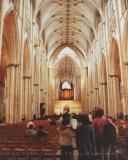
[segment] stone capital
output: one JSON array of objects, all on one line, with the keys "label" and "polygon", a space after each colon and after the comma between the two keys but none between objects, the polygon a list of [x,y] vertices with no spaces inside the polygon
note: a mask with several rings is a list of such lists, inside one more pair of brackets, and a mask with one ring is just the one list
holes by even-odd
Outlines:
[{"label": "stone capital", "polygon": [[96,87],[93,89],[97,90],[100,88]]},{"label": "stone capital", "polygon": [[18,67],[19,65],[20,64],[16,64],[10,63],[12,64],[8,64],[6,67],[8,68],[13,67]]},{"label": "stone capital", "polygon": [[109,74],[109,77],[114,78],[118,78],[118,75],[114,74]]},{"label": "stone capital", "polygon": [[124,65],[128,65],[128,62],[123,62]]},{"label": "stone capital", "polygon": [[39,84],[38,83],[34,83],[33,86],[39,86]]},{"label": "stone capital", "polygon": [[100,85],[107,85],[107,82],[101,82]]},{"label": "stone capital", "polygon": [[23,76],[23,79],[31,79],[31,76]]}]

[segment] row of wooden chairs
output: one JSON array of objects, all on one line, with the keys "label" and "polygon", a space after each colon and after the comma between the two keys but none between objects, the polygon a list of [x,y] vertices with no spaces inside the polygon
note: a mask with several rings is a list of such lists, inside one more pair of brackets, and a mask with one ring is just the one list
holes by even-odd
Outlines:
[{"label": "row of wooden chairs", "polygon": [[40,125],[40,124],[44,126],[44,127],[49,133],[50,134],[46,137],[39,138],[37,137],[29,137],[29,138],[25,136],[25,133],[27,122],[19,123],[11,125],[1,126],[0,129],[0,160],[38,160],[46,159],[47,160],[60,159],[60,155],[56,155],[56,153],[59,148],[59,146],[57,140],[57,132],[56,130],[57,126],[50,126],[48,122],[49,121],[36,121],[35,124],[36,126]]}]

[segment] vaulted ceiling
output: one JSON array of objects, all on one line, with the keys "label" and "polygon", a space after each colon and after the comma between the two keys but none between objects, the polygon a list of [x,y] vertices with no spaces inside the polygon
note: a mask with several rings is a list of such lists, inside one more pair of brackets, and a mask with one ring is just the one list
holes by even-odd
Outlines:
[{"label": "vaulted ceiling", "polygon": [[102,8],[102,6],[103,0],[33,0],[35,7],[34,16],[34,20],[38,20],[40,27],[40,34],[43,38],[44,40],[44,44],[48,54],[52,55],[55,50],[59,47],[66,44],[75,46],[76,47],[80,50],[84,57],[86,58],[86,57],[88,53],[88,48],[91,46],[93,39],[97,37],[97,28],[98,24],[103,17]]}]

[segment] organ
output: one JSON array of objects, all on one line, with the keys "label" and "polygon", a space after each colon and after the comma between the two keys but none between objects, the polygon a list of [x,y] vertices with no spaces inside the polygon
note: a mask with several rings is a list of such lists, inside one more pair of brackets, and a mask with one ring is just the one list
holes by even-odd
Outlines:
[{"label": "organ", "polygon": [[61,89],[60,92],[60,98],[58,99],[63,100],[73,100],[74,98],[74,93],[73,89]]}]

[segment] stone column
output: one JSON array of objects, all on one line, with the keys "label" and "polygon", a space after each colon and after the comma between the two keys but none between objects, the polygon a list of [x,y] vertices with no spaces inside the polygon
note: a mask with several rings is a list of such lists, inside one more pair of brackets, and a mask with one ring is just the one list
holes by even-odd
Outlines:
[{"label": "stone column", "polygon": [[31,119],[33,115],[31,114],[33,114],[32,111],[32,80],[31,76],[28,80],[28,89],[29,87],[28,94],[28,119]]},{"label": "stone column", "polygon": [[80,100],[81,96],[81,91],[80,93],[81,85],[81,76],[79,76],[77,77],[76,86],[76,100]]},{"label": "stone column", "polygon": [[87,86],[88,88],[87,83],[88,85],[88,75],[87,74],[88,70],[87,72],[88,68],[86,67],[84,68],[79,69],[81,70],[81,99],[82,111],[83,113],[87,113],[89,109],[88,104],[88,95],[87,94],[88,90]]},{"label": "stone column", "polygon": [[76,78],[74,89],[74,100],[80,100],[80,96],[81,82],[81,78],[82,77],[78,76]]},{"label": "stone column", "polygon": [[3,32],[4,18],[4,5],[7,5],[3,2],[5,2],[5,0],[0,0],[0,63],[1,61],[1,54],[2,42]]},{"label": "stone column", "polygon": [[54,109],[55,95],[55,69],[53,68],[49,68],[49,75],[48,79],[49,77],[48,83],[49,81],[49,85],[48,88],[49,86],[48,91],[48,112],[49,114],[53,114],[54,113]]},{"label": "stone column", "polygon": [[89,98],[90,106],[89,107],[91,111],[94,110],[93,101],[93,91],[90,91]]},{"label": "stone column", "polygon": [[[40,74],[40,103],[44,103],[44,97],[43,93],[44,89],[44,85],[43,78],[44,80],[43,75],[43,71],[41,67]],[[43,67],[43,66],[42,65],[42,67]]]},{"label": "stone column", "polygon": [[104,99],[103,98],[103,87],[101,83],[100,82],[99,89],[99,108],[100,106],[103,110]]},{"label": "stone column", "polygon": [[109,78],[108,83],[109,81],[108,85],[109,83],[109,87],[108,96],[109,94],[108,99],[108,105],[109,103],[108,107],[109,105],[108,109],[109,107],[108,113],[112,116],[116,118],[118,113],[120,113],[120,99],[119,84],[119,79],[117,75],[110,75]]},{"label": "stone column", "polygon": [[123,94],[124,98],[123,96],[124,99],[124,103],[123,110],[124,115],[128,115],[128,64],[127,62],[124,66],[124,87],[123,92],[124,96]]},{"label": "stone column", "polygon": [[44,103],[44,92],[43,94],[44,89],[41,88],[40,91],[40,102],[43,103]]},{"label": "stone column", "polygon": [[[75,85],[73,85],[74,89],[74,100],[77,100],[77,78],[76,78],[73,84]],[[59,92],[59,91],[58,90],[58,92]]]},{"label": "stone column", "polygon": [[5,115],[6,123],[12,123],[16,122],[17,118],[16,118],[17,116],[16,115],[18,111],[17,100],[17,82],[18,84],[17,80],[18,82],[17,75],[17,65],[13,64],[9,64],[7,67],[7,90],[6,94],[7,92],[6,103],[6,113]]},{"label": "stone column", "polygon": [[15,67],[15,83],[14,96],[15,97],[14,102],[14,122],[18,122],[20,117],[19,108],[18,102],[19,98],[18,100],[19,96],[18,98],[19,94],[19,86],[18,88],[19,84],[19,76],[18,72],[19,74],[19,69],[18,65],[16,66]]},{"label": "stone column", "polygon": [[92,110],[91,105],[91,95],[92,94],[88,93],[88,101],[89,105],[88,103],[89,107],[89,111],[91,111]]},{"label": "stone column", "polygon": [[31,114],[31,102],[32,98],[31,95],[32,97],[31,92],[31,76],[24,76],[23,79],[23,101],[22,112],[22,116],[25,116],[26,119],[31,119],[32,115]]},{"label": "stone column", "polygon": [[95,89],[94,87],[95,97],[95,107],[99,106],[99,88],[97,86]]},{"label": "stone column", "polygon": [[40,90],[39,88],[39,84],[36,84],[35,82],[34,87],[34,111],[37,117],[41,116],[40,115],[40,98],[39,94]]},{"label": "stone column", "polygon": [[108,100],[107,93],[107,83],[106,82],[102,82],[101,84],[100,82],[100,86],[102,90],[102,96],[101,94],[102,98],[101,96],[102,101],[101,104],[103,108],[104,112],[104,113],[108,115],[108,109],[107,98]]}]

